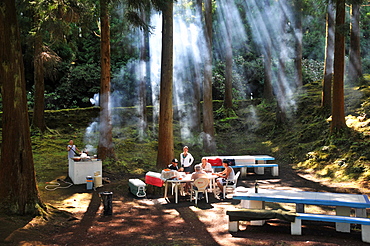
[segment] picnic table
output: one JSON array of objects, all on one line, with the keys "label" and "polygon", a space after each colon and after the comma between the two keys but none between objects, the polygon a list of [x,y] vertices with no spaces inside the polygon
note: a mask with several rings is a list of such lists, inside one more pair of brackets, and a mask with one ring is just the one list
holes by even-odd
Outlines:
[{"label": "picnic table", "polygon": [[[233,196],[233,199],[241,200],[241,207],[246,208],[264,209],[265,202],[286,203],[296,203],[296,212],[304,213],[304,205],[333,206],[336,210],[336,215],[341,216],[350,216],[352,207],[355,211],[355,217],[367,217],[366,209],[370,207],[370,202],[367,195],[359,194],[338,193],[322,192],[312,192],[288,190],[266,189],[258,189],[258,193],[255,193],[253,189],[245,189],[241,191],[236,190]],[[350,224],[346,223],[336,223],[336,227],[337,231],[346,232],[350,232]],[[263,225],[264,221],[253,221],[252,225]]]},{"label": "picnic table", "polygon": [[[271,161],[276,159],[275,158],[271,156],[267,155],[241,155],[239,156],[207,156],[204,158],[211,159],[216,159],[218,158],[222,160],[225,159],[229,159],[235,160],[235,166],[230,166],[233,168],[240,168],[241,170],[241,176],[246,176],[248,166],[249,167],[254,167],[254,171],[256,174],[263,175],[264,173],[264,169],[265,167],[269,167],[273,168],[272,175],[277,177],[278,173],[278,165],[276,164],[267,164],[267,161]],[[217,168],[222,168],[222,166],[213,166],[211,167],[215,170]]]},{"label": "picnic table", "polygon": [[[180,185],[183,183],[195,181],[191,179],[192,174],[185,174],[185,172],[179,172],[179,178],[169,179],[168,178],[165,182],[166,184],[165,186],[164,197],[166,200],[168,193],[168,187],[170,184],[175,186],[174,187],[175,203],[178,203],[178,196],[180,188]],[[215,192],[216,184],[215,180],[218,176],[210,174],[212,173],[207,173],[207,177],[210,181],[210,191],[211,191]]]}]

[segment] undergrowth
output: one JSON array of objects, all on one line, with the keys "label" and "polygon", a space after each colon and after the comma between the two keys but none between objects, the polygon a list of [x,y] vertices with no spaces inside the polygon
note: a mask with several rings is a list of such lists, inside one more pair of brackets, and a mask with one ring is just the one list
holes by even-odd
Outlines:
[{"label": "undergrowth", "polygon": [[[293,168],[304,170],[322,177],[327,177],[337,181],[350,180],[368,181],[370,177],[370,154],[368,150],[370,145],[370,121],[367,117],[370,107],[370,88],[366,86],[345,89],[346,97],[346,117],[348,129],[337,135],[331,135],[329,131],[330,125],[330,114],[320,107],[321,99],[321,83],[313,82],[304,86],[294,98],[296,110],[289,113],[284,124],[276,124],[276,104],[261,100],[235,101],[234,109],[228,113],[221,106],[219,111],[216,106],[215,128],[218,154],[223,155],[267,154],[274,156],[280,165],[288,165],[292,164]],[[86,110],[79,116],[78,109],[67,113],[76,113],[64,121],[61,127],[53,129],[44,134],[34,133],[32,137],[33,149],[37,178],[40,184],[68,175],[68,165],[66,148],[69,139],[73,139],[76,145],[82,150],[86,144],[84,142],[86,129],[97,116],[97,111],[94,107],[92,111]],[[140,136],[134,121],[126,117],[135,115],[134,108],[120,108],[114,110],[121,113],[121,125],[115,125],[113,135],[117,160],[108,160],[103,163],[103,168],[105,172],[121,175],[135,175],[142,176],[148,171],[156,170],[156,157],[158,145],[156,137],[158,129],[151,123],[146,133]],[[201,157],[205,155],[202,146],[202,134],[194,134],[186,140],[181,140],[179,122],[175,121],[174,129],[175,151],[175,158],[179,158],[183,145],[188,145],[196,163],[200,162]],[[64,119],[59,117],[57,111],[53,111],[52,125],[56,125],[55,118]]]}]

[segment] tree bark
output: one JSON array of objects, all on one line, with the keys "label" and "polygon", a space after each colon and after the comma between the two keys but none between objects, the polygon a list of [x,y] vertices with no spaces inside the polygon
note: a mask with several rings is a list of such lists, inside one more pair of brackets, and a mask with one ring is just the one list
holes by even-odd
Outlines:
[{"label": "tree bark", "polygon": [[216,144],[214,130],[213,102],[212,97],[212,0],[205,0],[204,4],[205,6],[205,11],[204,16],[205,20],[204,33],[206,42],[205,63],[204,75],[203,90],[203,130],[204,134],[203,138],[203,142],[204,152],[212,154],[216,154]]},{"label": "tree bark", "polygon": [[331,133],[337,132],[346,127],[345,117],[344,112],[344,77],[345,55],[345,33],[344,29],[345,21],[345,0],[339,0],[336,4],[336,14],[335,37],[334,65],[333,97],[332,108],[332,120],[330,129]]},{"label": "tree bark", "polygon": [[18,214],[37,214],[39,207],[43,205],[38,194],[35,175],[30,135],[27,103],[26,96],[26,87],[23,60],[20,41],[20,34],[16,16],[15,0],[4,0],[0,2],[0,37],[0,76],[2,100],[3,105],[2,126],[1,162],[0,183],[0,209],[2,212]]},{"label": "tree bark", "polygon": [[35,35],[34,50],[34,75],[35,89],[34,102],[35,102],[34,106],[32,124],[36,128],[43,132],[46,130],[46,126],[44,116],[44,110],[45,106],[44,97],[44,68],[42,56],[43,48],[43,39],[41,34],[38,30]]},{"label": "tree bark", "polygon": [[98,146],[98,157],[103,160],[107,158],[115,158],[114,147],[113,149],[112,132],[111,114],[110,103],[110,70],[111,66],[110,61],[110,35],[109,12],[108,8],[109,4],[109,0],[100,0],[100,4],[101,32],[101,81],[100,96],[99,100],[100,104],[100,117],[99,128],[100,136]]},{"label": "tree bark", "polygon": [[348,74],[348,79],[350,82],[357,83],[359,82],[363,75],[362,72],[362,66],[360,46],[360,4],[358,3],[353,3],[351,6],[351,22],[350,45],[349,59]]},{"label": "tree bark", "polygon": [[333,65],[334,67],[334,48],[335,40],[334,42],[335,22],[335,10],[332,2],[330,1],[327,8],[326,21],[326,48],[324,70],[324,77],[322,91],[322,101],[321,106],[324,108],[331,109],[332,97],[331,99],[332,93],[332,83],[334,70]]},{"label": "tree bark", "polygon": [[159,127],[158,140],[157,168],[165,168],[174,157],[173,123],[173,2],[169,0],[162,10],[162,16],[163,20],[162,29],[162,51],[161,68],[160,91]]}]

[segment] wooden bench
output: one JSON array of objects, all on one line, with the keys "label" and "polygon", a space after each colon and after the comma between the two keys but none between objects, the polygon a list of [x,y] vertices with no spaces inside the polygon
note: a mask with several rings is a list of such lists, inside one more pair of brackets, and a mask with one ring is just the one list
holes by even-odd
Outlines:
[{"label": "wooden bench", "polygon": [[279,219],[291,222],[291,235],[302,235],[302,220],[318,221],[338,223],[361,224],[362,241],[370,244],[370,219],[368,218],[357,217],[343,216],[334,215],[318,214],[296,213],[287,212],[280,210],[247,209],[237,209],[235,210],[229,210],[225,213],[229,216],[229,220],[228,227],[230,232],[237,232],[239,229],[239,221],[263,220],[266,219]]}]

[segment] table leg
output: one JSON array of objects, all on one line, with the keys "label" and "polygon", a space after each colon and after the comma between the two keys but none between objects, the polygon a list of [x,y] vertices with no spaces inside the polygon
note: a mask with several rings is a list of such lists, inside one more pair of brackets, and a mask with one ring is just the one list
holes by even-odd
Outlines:
[{"label": "table leg", "polygon": [[299,213],[304,213],[305,205],[303,204],[296,204],[296,212]]},{"label": "table leg", "polygon": [[247,176],[247,167],[241,167],[241,177]]},{"label": "table leg", "polygon": [[179,190],[179,186],[177,183],[175,186],[175,202],[177,205],[178,201],[178,196]]},{"label": "table leg", "polygon": [[164,198],[167,198],[167,191],[169,183],[167,182],[165,182],[165,187],[164,194]]},{"label": "table leg", "polygon": [[[264,209],[265,207],[265,202],[263,201],[245,200],[243,200],[241,201],[241,205],[243,208],[260,209]],[[254,221],[250,221],[250,225],[260,226],[264,225],[265,221],[266,220],[252,220]]]},{"label": "table leg", "polygon": [[[264,167],[255,167],[254,169],[255,173],[259,175],[263,175],[264,173]],[[264,164],[267,163],[263,160],[257,160],[257,164]]]},{"label": "table leg", "polygon": [[[336,208],[336,215],[343,216],[350,216],[351,207],[350,209],[349,207],[338,206]],[[343,232],[345,232],[349,233],[350,231],[350,224],[346,223],[336,223],[336,231]]]}]

